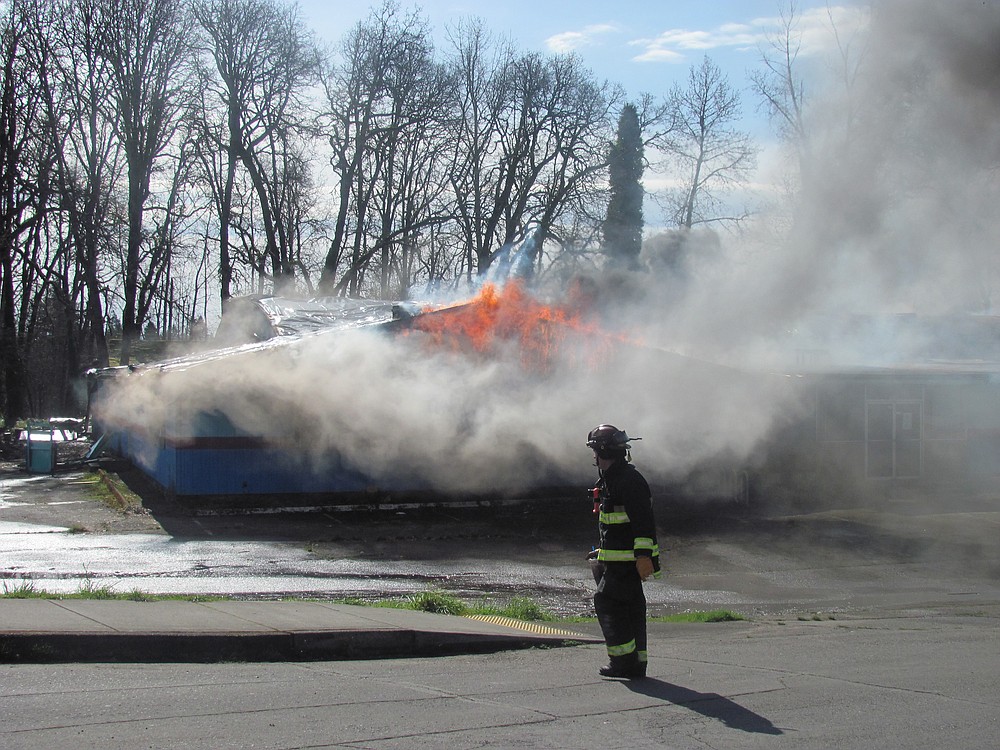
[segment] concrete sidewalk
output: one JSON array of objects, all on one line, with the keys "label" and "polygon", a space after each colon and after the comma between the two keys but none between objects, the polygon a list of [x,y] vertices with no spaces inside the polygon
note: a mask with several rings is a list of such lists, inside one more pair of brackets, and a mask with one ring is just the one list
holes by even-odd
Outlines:
[{"label": "concrete sidewalk", "polygon": [[[754,621],[711,624],[650,623],[649,678],[635,681],[607,680],[597,674],[607,657],[603,644],[414,658],[292,662],[24,664],[0,666],[0,746],[6,750],[78,750],[304,748],[365,748],[369,750],[471,750],[475,748],[634,748],[638,750],[900,750],[995,750],[1000,732],[1000,637],[998,604],[984,603],[870,612],[868,616],[831,620]],[[460,618],[426,615],[439,631],[472,627]],[[408,626],[413,613],[396,613]]]},{"label": "concrete sidewalk", "polygon": [[0,663],[103,662],[163,662],[290,661],[361,659],[479,653],[543,646],[550,647],[576,643],[601,642],[600,638],[560,628],[499,617],[462,617],[408,610],[296,601],[218,601],[206,602],[172,601],[141,602],[106,600],[38,599],[0,599]]}]

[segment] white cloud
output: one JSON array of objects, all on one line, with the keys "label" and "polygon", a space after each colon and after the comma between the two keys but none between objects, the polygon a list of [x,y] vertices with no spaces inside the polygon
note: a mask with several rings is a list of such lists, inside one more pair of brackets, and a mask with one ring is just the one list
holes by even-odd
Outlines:
[{"label": "white cloud", "polygon": [[639,62],[680,62],[686,59],[685,52],[696,51],[705,51],[722,47],[738,47],[756,44],[762,37],[760,31],[744,24],[727,24],[712,30],[669,29],[653,38],[642,38],[631,41],[630,45],[642,48],[642,52],[632,59]]},{"label": "white cloud", "polygon": [[578,31],[567,31],[552,36],[546,39],[546,46],[552,52],[558,54],[566,54],[582,48],[600,44],[600,37],[618,32],[619,28],[612,24],[595,24],[589,25]]},{"label": "white cloud", "polygon": [[[726,23],[709,30],[675,28],[666,30],[654,37],[634,39],[628,43],[643,50],[632,59],[637,62],[682,62],[688,59],[687,54],[693,51],[704,52],[721,48],[754,49],[767,44],[769,38],[782,33],[784,23],[780,17],[760,17],[746,23]],[[827,50],[837,42],[832,30],[843,40],[867,25],[868,13],[865,8],[844,6],[826,6],[802,10],[796,18],[794,33],[801,41],[801,54],[813,54]]]},{"label": "white cloud", "polygon": [[661,62],[676,63],[683,62],[686,58],[682,53],[672,50],[660,47],[646,49],[644,53],[633,58],[633,61],[640,62]]}]

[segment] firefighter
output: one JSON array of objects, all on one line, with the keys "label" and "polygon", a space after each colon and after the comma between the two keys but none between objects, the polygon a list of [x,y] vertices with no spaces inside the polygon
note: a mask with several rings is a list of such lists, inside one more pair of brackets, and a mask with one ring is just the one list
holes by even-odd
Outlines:
[{"label": "firefighter", "polygon": [[594,599],[596,614],[604,636],[610,663],[600,669],[601,676],[632,679],[646,677],[647,657],[646,601],[642,585],[649,577],[660,578],[659,554],[650,489],[644,477],[630,462],[630,439],[627,433],[609,424],[601,424],[588,434],[587,446],[593,450],[600,477],[593,491],[595,513],[599,513],[600,546],[590,553],[597,588]]}]

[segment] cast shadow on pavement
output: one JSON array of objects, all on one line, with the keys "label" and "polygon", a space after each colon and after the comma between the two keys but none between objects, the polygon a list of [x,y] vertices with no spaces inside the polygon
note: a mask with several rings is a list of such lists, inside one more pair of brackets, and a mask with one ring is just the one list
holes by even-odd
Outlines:
[{"label": "cast shadow on pavement", "polygon": [[747,732],[781,736],[784,732],[767,719],[716,693],[703,693],[653,678],[626,682],[628,688],[637,693],[685,707],[704,716],[722,721],[727,727]]}]

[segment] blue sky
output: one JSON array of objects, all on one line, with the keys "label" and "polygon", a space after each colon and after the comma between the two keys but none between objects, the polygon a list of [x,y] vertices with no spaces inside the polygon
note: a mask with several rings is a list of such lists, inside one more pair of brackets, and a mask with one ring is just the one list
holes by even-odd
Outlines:
[{"label": "blue sky", "polygon": [[[438,35],[461,18],[480,17],[497,33],[509,35],[521,50],[547,52],[576,52],[597,76],[622,84],[632,97],[644,91],[658,96],[666,94],[674,84],[685,84],[689,69],[707,55],[726,73],[732,86],[743,91],[747,85],[746,71],[760,64],[760,47],[767,44],[767,35],[781,28],[778,19],[789,0],[587,0],[565,1],[537,0],[493,0],[485,3],[472,0],[424,0],[418,3],[400,0],[402,9],[420,8]],[[804,59],[832,45],[830,26],[831,13],[841,31],[853,28],[863,16],[864,0],[796,0]],[[367,16],[372,3],[365,0],[301,0],[299,5],[309,25],[323,41],[334,43],[353,25]],[[748,128],[761,136],[766,126],[755,115],[756,102],[744,91],[744,112]]]}]

